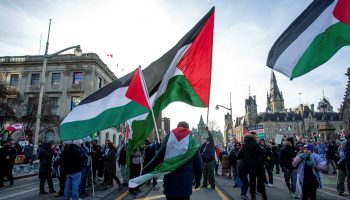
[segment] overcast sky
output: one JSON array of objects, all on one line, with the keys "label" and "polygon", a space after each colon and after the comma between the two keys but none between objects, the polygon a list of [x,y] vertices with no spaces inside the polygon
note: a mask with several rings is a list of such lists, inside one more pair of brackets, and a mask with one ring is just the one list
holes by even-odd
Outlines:
[{"label": "overcast sky", "polygon": [[[132,71],[139,65],[146,67],[153,61],[157,59],[171,48],[209,11],[212,6],[216,6],[215,16],[213,60],[209,120],[216,120],[222,131],[224,124],[224,115],[228,111],[224,109],[215,110],[215,105],[218,104],[229,107],[229,93],[232,93],[233,118],[244,115],[244,100],[248,98],[249,88],[252,95],[256,95],[259,113],[266,109],[266,96],[269,86],[271,71],[265,64],[269,50],[274,42],[287,27],[312,1],[308,0],[175,0],[126,0],[122,1],[112,0],[0,0],[0,56],[14,56],[43,54],[47,37],[49,19],[52,18],[49,53],[55,52],[70,46],[80,44],[85,53],[90,52],[97,53],[100,57],[116,75],[120,77]],[[322,97],[322,89],[337,112],[344,97],[347,81],[346,71],[350,64],[350,47],[344,47],[330,61],[313,71],[292,81],[280,73],[275,72],[279,87],[283,93],[286,108],[296,107],[300,102],[306,104],[317,104]],[[189,122],[190,127],[197,126],[201,114],[206,122],[207,109],[194,108],[182,103],[173,103],[163,112],[163,116],[171,118],[171,128],[175,127],[179,121],[185,120]],[[113,53],[113,58],[106,57],[108,53]]]}]

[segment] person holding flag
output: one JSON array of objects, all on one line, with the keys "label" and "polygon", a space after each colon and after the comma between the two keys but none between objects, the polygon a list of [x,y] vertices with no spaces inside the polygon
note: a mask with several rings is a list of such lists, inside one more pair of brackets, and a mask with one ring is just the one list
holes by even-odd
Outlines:
[{"label": "person holding flag", "polygon": [[[192,193],[192,184],[195,179],[195,188],[199,188],[201,179],[203,162],[197,146],[190,134],[189,126],[187,122],[183,121],[178,123],[177,128],[171,131],[171,133],[166,136],[162,145],[154,158],[150,163],[146,165],[142,172],[143,176],[141,176],[139,180],[145,177],[144,181],[147,181],[147,175],[153,174],[157,174],[156,171],[159,171],[158,175],[164,174],[164,188],[163,192],[167,200],[189,200]],[[130,180],[129,186],[134,184],[133,180]]]}]

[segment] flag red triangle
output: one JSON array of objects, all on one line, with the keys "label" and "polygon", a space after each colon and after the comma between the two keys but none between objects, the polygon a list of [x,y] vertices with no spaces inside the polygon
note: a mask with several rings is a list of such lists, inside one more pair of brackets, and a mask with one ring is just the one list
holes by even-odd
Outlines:
[{"label": "flag red triangle", "polygon": [[133,101],[134,101],[143,106],[149,110],[150,110],[150,108],[143,84],[141,78],[140,73],[140,69],[138,68],[135,73],[130,83],[127,91],[125,96]]},{"label": "flag red triangle", "polygon": [[179,127],[175,129],[171,132],[173,132],[175,137],[177,138],[178,142],[179,142],[184,138],[190,134],[190,131],[188,129],[181,127]]},{"label": "flag red triangle", "polygon": [[214,12],[213,12],[204,26],[201,31],[192,43],[190,47],[182,57],[177,66],[184,74],[184,75],[191,85],[196,93],[202,101],[204,105],[209,106],[210,84],[211,76],[212,54],[213,40],[214,18]]},{"label": "flag red triangle", "polygon": [[337,4],[333,12],[334,17],[338,19],[340,21],[346,24],[350,25],[350,1],[348,0],[338,0]]}]

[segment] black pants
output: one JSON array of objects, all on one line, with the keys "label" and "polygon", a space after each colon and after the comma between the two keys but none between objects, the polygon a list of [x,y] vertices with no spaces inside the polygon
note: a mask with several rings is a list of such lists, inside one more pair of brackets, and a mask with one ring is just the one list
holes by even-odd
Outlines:
[{"label": "black pants", "polygon": [[58,194],[60,195],[64,195],[65,184],[66,180],[66,176],[62,171],[62,169],[60,175],[59,179],[59,183],[60,187]]},{"label": "black pants", "polygon": [[267,179],[264,171],[264,183],[268,184],[267,183],[273,184],[273,174],[272,172],[273,166],[268,165],[270,164],[265,164],[265,168],[268,175],[269,180],[267,182]]},{"label": "black pants", "polygon": [[266,199],[266,192],[264,182],[264,171],[263,167],[259,167],[261,168],[257,170],[251,170],[248,172],[249,176],[249,181],[251,197],[253,200],[256,196],[256,185],[257,187],[257,191],[261,193],[262,197]]},{"label": "black pants", "polygon": [[166,196],[166,199],[169,200],[190,200],[190,196],[184,197],[170,197]]},{"label": "black pants", "polygon": [[13,166],[11,165],[9,166],[4,166],[0,168],[0,186],[4,185],[3,184],[4,179],[5,175],[8,181],[9,180],[12,186],[13,182],[14,178],[13,180],[12,170]]},{"label": "black pants", "polygon": [[304,185],[302,188],[302,200],[308,200],[310,197],[310,200],[316,200],[316,196],[317,186],[310,186]]},{"label": "black pants", "polygon": [[40,191],[44,191],[44,185],[46,180],[47,180],[49,188],[50,191],[54,191],[53,185],[52,181],[51,172],[39,172],[40,184]]},{"label": "black pants", "polygon": [[[136,177],[140,176],[141,170],[141,164],[131,164],[130,167],[130,175],[129,180]],[[132,193],[134,193],[134,191],[138,191],[140,186],[139,186],[135,188],[129,188],[129,192]]]},{"label": "black pants", "polygon": [[275,160],[274,163],[274,164],[276,167],[276,173],[279,174],[280,172],[280,161],[279,160]]}]

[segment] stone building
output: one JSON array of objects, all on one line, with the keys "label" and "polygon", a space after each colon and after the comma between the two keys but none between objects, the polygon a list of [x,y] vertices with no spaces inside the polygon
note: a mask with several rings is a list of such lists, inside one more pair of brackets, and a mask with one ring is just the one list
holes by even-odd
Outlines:
[{"label": "stone building", "polygon": [[346,132],[350,132],[350,68],[348,68],[348,70],[346,74],[344,75],[348,76],[348,80],[346,89],[343,101],[341,105],[340,111],[341,115],[341,120],[343,121],[344,125],[344,131]]},{"label": "stone building", "polygon": [[259,125],[263,125],[265,134],[265,139],[274,139],[276,134],[282,134],[288,136],[306,137],[308,138],[315,137],[333,141],[336,133],[340,133],[344,127],[344,123],[340,118],[340,114],[333,111],[333,107],[327,98],[323,97],[318,103],[317,110],[314,109],[314,104],[306,105],[301,104],[295,108],[285,109],[283,96],[278,87],[275,75],[272,71],[271,75],[270,88],[270,93],[267,94],[267,104],[266,111],[262,113],[257,113],[256,97],[249,95],[248,99],[245,100],[245,115],[242,117],[237,117],[235,121],[233,131],[237,137],[238,140],[242,140],[244,134],[248,132],[247,129],[252,126]]},{"label": "stone building", "polygon": [[[58,117],[61,122],[67,114],[83,99],[104,86],[117,79],[117,78],[104,62],[100,59],[98,55],[94,53],[86,53],[79,57],[72,54],[66,54],[58,55],[48,59],[47,68],[45,75],[44,100],[48,101],[49,109],[45,112]],[[32,103],[36,103],[40,90],[43,62],[43,56],[28,56],[11,56],[0,57],[0,80],[6,87],[18,90],[25,101],[17,111],[16,116],[22,116],[27,115]],[[44,133],[39,134],[39,141],[45,140],[54,141],[59,141],[58,128],[57,126]],[[117,142],[117,132],[115,128],[111,128],[100,132],[99,136],[101,140],[108,139]],[[8,97],[8,102],[10,105],[11,97]],[[24,134],[20,133],[18,137]]]},{"label": "stone building", "polygon": [[[205,128],[206,126],[204,122],[203,118],[201,115],[199,123],[197,127],[198,128],[192,128],[191,132],[193,135],[193,137],[199,146],[203,144],[206,140],[207,137],[208,139],[208,133]],[[224,140],[223,135],[220,130],[213,130],[212,132],[214,140],[214,144],[223,146],[224,144]]]}]

